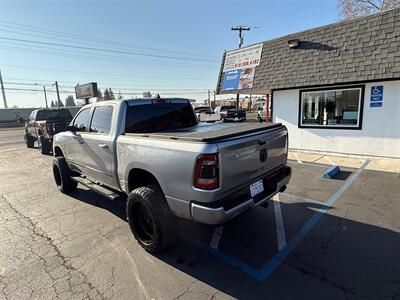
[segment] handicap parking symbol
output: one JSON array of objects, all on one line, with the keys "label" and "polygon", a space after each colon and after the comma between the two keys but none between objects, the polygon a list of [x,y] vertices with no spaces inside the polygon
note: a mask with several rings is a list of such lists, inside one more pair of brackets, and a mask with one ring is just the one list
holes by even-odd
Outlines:
[{"label": "handicap parking symbol", "polygon": [[371,101],[382,101],[383,99],[383,86],[372,86],[371,89]]}]

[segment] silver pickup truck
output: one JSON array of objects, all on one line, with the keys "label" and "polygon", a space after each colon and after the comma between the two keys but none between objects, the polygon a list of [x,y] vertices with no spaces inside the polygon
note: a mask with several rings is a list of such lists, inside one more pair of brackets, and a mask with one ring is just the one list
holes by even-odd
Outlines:
[{"label": "silver pickup truck", "polygon": [[226,222],[250,208],[260,205],[265,205],[272,196],[286,188],[291,175],[291,169],[287,165],[288,137],[286,128],[280,124],[231,124],[221,123],[215,124],[199,123],[191,105],[187,99],[171,98],[173,99],[141,99],[101,102],[85,106],[78,112],[65,132],[55,135],[53,145],[54,160],[53,171],[56,184],[60,191],[64,193],[74,192],[80,183],[113,200],[124,195],[128,195],[126,207],[128,221],[135,238],[143,248],[152,253],[162,250],[172,243],[177,234],[177,217],[201,223],[217,225]]}]

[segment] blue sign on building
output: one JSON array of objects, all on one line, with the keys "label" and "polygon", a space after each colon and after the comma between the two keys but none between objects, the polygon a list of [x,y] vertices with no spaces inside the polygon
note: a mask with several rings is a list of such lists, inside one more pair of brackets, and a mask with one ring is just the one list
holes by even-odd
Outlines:
[{"label": "blue sign on building", "polygon": [[382,101],[383,99],[383,86],[372,86],[371,89],[371,101]]},{"label": "blue sign on building", "polygon": [[238,88],[240,79],[240,70],[238,69],[234,70],[228,71],[224,74],[224,78],[222,86],[222,91],[235,90]]},{"label": "blue sign on building", "polygon": [[380,101],[374,101],[376,102],[371,101],[370,103],[370,107],[382,107],[382,102]]},{"label": "blue sign on building", "polygon": [[383,86],[381,85],[379,86],[372,86],[371,89],[370,103],[370,107],[382,107],[383,97]]}]

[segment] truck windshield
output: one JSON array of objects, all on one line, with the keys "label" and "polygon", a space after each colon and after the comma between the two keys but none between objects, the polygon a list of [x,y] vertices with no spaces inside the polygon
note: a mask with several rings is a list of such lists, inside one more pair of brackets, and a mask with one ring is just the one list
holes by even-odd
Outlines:
[{"label": "truck windshield", "polygon": [[37,121],[52,120],[72,120],[72,116],[68,109],[62,109],[60,110],[40,110],[37,112],[36,119]]},{"label": "truck windshield", "polygon": [[197,121],[192,108],[191,104],[187,102],[188,103],[163,103],[149,104],[133,105],[128,107],[126,117],[126,125],[125,132],[128,133],[151,132],[188,127],[195,125]]}]

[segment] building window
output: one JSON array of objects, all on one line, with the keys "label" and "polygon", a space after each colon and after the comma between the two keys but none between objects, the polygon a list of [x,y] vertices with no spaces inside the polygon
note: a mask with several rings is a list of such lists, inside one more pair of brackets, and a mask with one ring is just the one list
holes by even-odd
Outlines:
[{"label": "building window", "polygon": [[359,86],[357,87],[338,88],[314,90],[304,90],[300,91],[300,106],[299,127],[324,128],[357,129],[361,129],[362,107],[363,100],[362,102],[364,86]]}]

